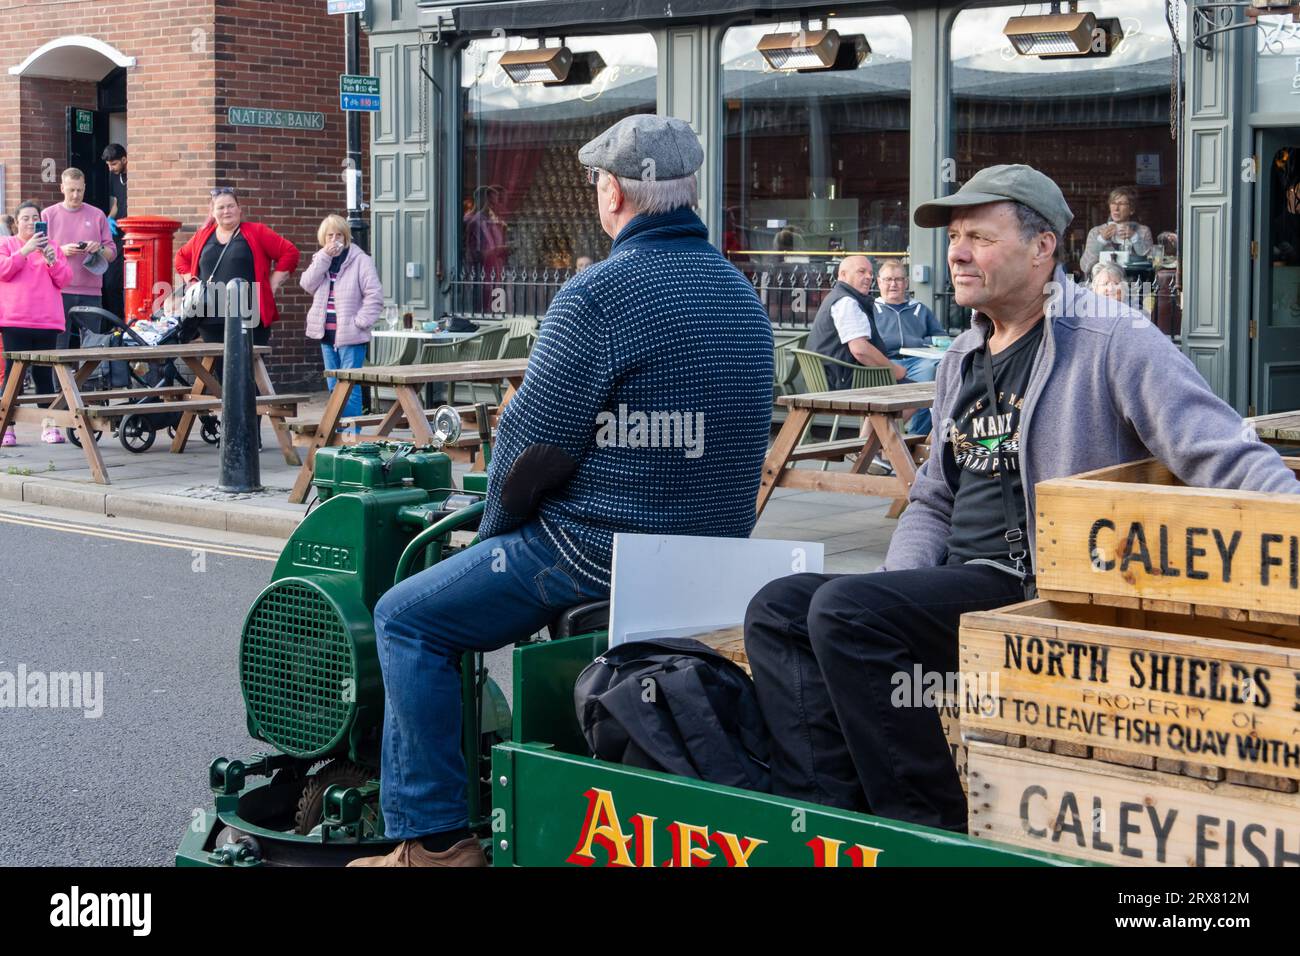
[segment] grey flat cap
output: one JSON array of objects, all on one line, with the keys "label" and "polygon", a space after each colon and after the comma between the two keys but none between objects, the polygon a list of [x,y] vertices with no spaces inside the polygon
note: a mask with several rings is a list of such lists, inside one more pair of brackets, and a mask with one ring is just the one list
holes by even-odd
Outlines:
[{"label": "grey flat cap", "polygon": [[578,158],[584,166],[606,170],[618,176],[631,179],[668,180],[686,177],[696,172],[703,163],[704,153],[698,137],[689,124],[681,119],[650,114],[634,114],[619,121],[580,148]]},{"label": "grey flat cap", "polygon": [[919,226],[929,228],[943,227],[950,222],[953,209],[1006,201],[1019,202],[1041,214],[1058,233],[1063,233],[1074,217],[1060,189],[1054,181],[1033,167],[1018,164],[991,166],[978,171],[956,193],[921,204],[914,212],[914,221]]}]

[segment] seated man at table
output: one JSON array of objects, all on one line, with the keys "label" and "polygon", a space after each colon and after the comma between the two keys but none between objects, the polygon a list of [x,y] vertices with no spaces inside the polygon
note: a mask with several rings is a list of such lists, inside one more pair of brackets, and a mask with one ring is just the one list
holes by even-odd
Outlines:
[{"label": "seated man at table", "polygon": [[[929,382],[934,380],[938,362],[929,358],[901,355],[902,348],[918,348],[931,346],[933,337],[947,334],[930,309],[923,303],[908,298],[907,268],[895,258],[882,263],[878,271],[880,294],[874,301],[875,328],[886,358],[904,368],[907,380],[914,382]],[[909,430],[915,434],[930,434],[931,416],[928,408],[917,412],[910,421]]]},{"label": "seated man at table", "polygon": [[958,666],[958,625],[961,614],[1024,601],[1034,570],[1034,486],[1038,482],[1155,455],[1187,485],[1300,494],[1300,484],[1273,449],[1246,438],[1241,417],[1212,392],[1191,361],[1138,311],[1099,298],[1069,279],[1056,260],[1072,215],[1057,184],[1028,166],[981,169],[955,194],[918,206],[913,218],[920,227],[948,229],[948,262],[958,303],[975,311],[972,328],[957,338],[939,365],[933,411],[938,422],[933,449],[917,476],[881,569],[872,574],[799,574],[761,588],[747,610],[744,639],[761,709],[772,737],[772,776],[774,793],[935,827],[965,831],[967,803],[935,708],[897,704],[895,674],[955,674]]},{"label": "seated man at table", "polygon": [[[884,353],[883,344],[872,321],[873,307],[870,292],[873,280],[873,266],[868,256],[850,255],[840,263],[836,281],[819,306],[807,342],[808,350],[843,362],[871,366],[890,366],[896,381],[904,381],[907,372],[902,365],[890,361]],[[851,387],[852,369],[831,363],[823,363],[830,388],[836,390]]]},{"label": "seated man at table", "polygon": [[479,543],[401,583],[382,596],[375,610],[377,645],[387,693],[380,781],[387,834],[404,842],[388,856],[357,860],[354,865],[407,866],[484,865],[482,850],[467,829],[466,772],[461,752],[459,660],[464,652],[496,649],[535,633],[568,607],[609,597],[613,536],[618,532],[747,538],[755,522],[755,502],[770,428],[773,339],[767,314],[748,280],[709,243],[706,227],[693,210],[703,150],[691,127],[680,119],[641,114],[625,118],[582,147],[578,155],[593,185],[602,229],[614,239],[608,258],[579,272],[562,288],[549,307],[520,389],[500,417]]}]

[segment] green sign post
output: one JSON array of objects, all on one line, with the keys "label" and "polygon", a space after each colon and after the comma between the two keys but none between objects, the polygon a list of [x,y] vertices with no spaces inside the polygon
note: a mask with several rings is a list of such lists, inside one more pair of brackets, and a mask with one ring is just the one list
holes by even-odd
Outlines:
[{"label": "green sign post", "polygon": [[76,112],[76,129],[77,133],[93,134],[93,127],[94,115],[92,111],[78,109]]}]

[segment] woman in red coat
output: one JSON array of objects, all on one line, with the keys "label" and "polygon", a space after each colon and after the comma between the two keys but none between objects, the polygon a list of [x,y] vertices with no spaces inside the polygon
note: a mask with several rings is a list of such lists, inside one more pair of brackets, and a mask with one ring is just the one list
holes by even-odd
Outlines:
[{"label": "woman in red coat", "polygon": [[[248,281],[256,291],[260,322],[253,335],[255,345],[266,345],[269,339],[269,327],[278,317],[275,297],[299,263],[299,251],[293,244],[262,224],[243,220],[241,208],[234,190],[228,186],[211,190],[211,218],[175,255],[175,270],[188,283],[196,280],[222,284],[237,280]],[[206,343],[224,341],[225,295],[208,295],[199,332]]]}]

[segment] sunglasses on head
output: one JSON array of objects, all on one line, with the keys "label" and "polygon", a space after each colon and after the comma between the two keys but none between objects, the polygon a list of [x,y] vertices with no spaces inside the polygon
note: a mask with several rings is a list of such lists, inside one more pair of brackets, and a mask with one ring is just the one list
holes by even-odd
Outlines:
[{"label": "sunglasses on head", "polygon": [[236,194],[235,189],[231,187],[217,187],[210,190],[210,195],[213,199],[223,195],[235,196]]}]

